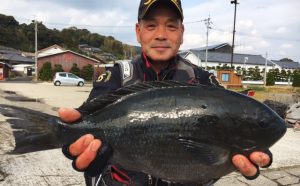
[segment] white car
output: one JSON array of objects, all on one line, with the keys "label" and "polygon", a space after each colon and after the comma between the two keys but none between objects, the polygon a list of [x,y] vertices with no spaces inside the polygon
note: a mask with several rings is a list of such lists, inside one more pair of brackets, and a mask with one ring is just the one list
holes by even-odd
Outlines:
[{"label": "white car", "polygon": [[57,72],[55,75],[53,82],[55,86],[66,85],[72,85],[83,86],[85,82],[84,79],[81,78],[71,73],[65,72]]}]

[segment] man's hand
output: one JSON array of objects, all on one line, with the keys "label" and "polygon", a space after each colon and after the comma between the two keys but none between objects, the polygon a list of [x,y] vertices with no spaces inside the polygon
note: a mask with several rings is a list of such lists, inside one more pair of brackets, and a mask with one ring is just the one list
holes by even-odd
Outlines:
[{"label": "man's hand", "polygon": [[75,121],[80,119],[81,117],[81,113],[75,109],[71,108],[61,108],[58,110],[58,114],[61,120],[67,123],[70,123],[75,122]]},{"label": "man's hand", "polygon": [[94,139],[94,136],[90,134],[87,134],[83,136],[79,138],[79,139],[69,146],[69,151],[72,156],[77,157],[75,161],[75,168],[79,170],[85,170],[91,163],[95,158],[99,149],[101,148],[102,142],[98,139]]},{"label": "man's hand", "polygon": [[[98,139],[94,139],[94,136],[90,134],[86,134],[73,143],[68,147],[68,150],[71,156],[75,157],[75,168],[79,170],[83,170],[86,169],[95,158],[97,153],[101,146],[102,142]],[[72,108],[61,108],[58,110],[58,114],[61,120],[67,123],[71,123],[76,121],[80,119],[82,114],[78,111]]]},{"label": "man's hand", "polygon": [[[249,159],[243,155],[238,154],[234,156],[233,155],[232,161],[235,166],[244,176],[248,177],[252,177],[256,175],[258,170],[257,171],[257,167],[264,167],[270,164],[271,158],[269,155],[263,152],[254,152],[250,154]],[[254,165],[258,165],[256,166]]]}]

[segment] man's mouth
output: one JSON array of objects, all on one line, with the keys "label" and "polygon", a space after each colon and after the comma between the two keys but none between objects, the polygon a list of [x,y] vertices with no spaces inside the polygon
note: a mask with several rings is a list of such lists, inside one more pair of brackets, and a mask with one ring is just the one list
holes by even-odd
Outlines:
[{"label": "man's mouth", "polygon": [[161,46],[152,46],[153,49],[159,51],[164,51],[170,48],[171,47],[163,45]]}]

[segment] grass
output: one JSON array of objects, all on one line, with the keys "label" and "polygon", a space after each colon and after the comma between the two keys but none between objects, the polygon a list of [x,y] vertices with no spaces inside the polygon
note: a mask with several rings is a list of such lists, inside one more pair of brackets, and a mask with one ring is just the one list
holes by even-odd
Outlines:
[{"label": "grass", "polygon": [[240,91],[248,89],[254,90],[255,92],[254,98],[260,101],[263,101],[267,99],[271,99],[273,100],[274,95],[299,95],[300,97],[300,87],[284,86],[265,86],[267,87],[261,86],[257,86],[248,86],[247,88],[241,89],[243,88],[237,89],[231,89],[231,90],[239,92]]}]

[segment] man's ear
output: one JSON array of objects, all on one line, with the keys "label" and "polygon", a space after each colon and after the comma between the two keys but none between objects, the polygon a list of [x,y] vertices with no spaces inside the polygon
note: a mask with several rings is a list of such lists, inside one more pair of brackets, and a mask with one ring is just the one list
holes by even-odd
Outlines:
[{"label": "man's ear", "polygon": [[183,43],[183,39],[184,33],[185,28],[183,24],[182,25],[182,31],[181,44]]},{"label": "man's ear", "polygon": [[138,43],[141,43],[140,32],[140,23],[136,23],[136,27],[135,28],[136,32],[136,36]]}]

